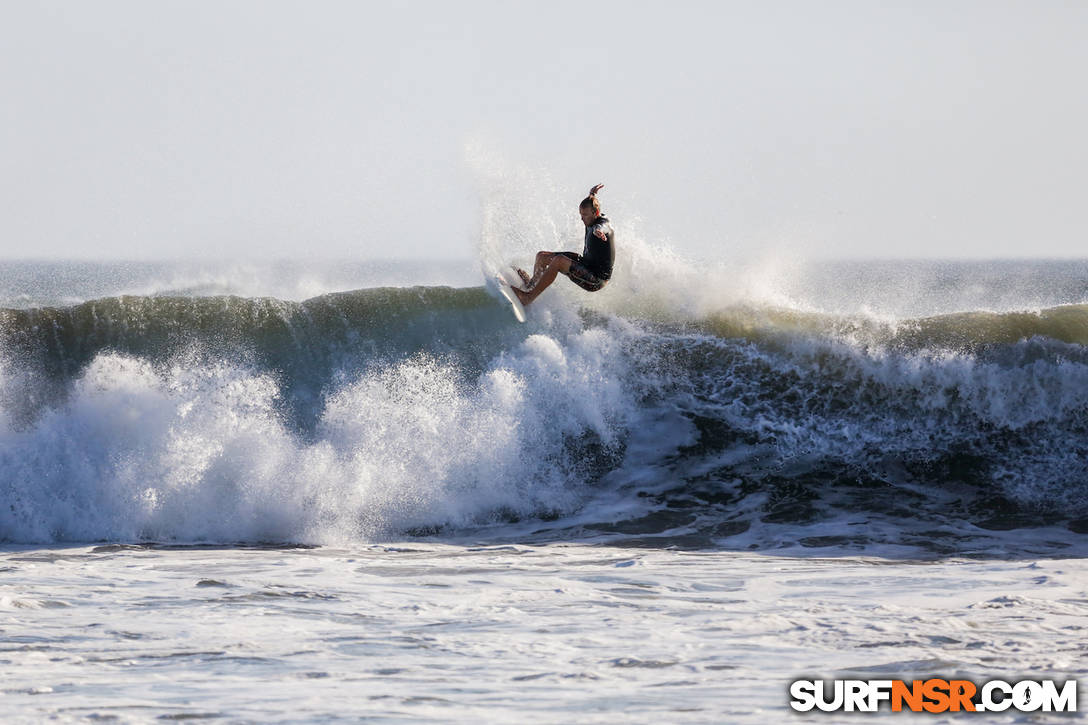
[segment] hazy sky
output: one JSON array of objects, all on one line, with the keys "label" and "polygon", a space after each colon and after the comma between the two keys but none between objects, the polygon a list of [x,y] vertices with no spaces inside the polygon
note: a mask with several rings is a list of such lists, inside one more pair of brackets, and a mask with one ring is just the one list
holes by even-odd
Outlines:
[{"label": "hazy sky", "polygon": [[620,227],[638,218],[638,233],[683,255],[714,257],[772,248],[814,256],[1088,256],[1088,2],[549,2],[351,2],[161,1],[31,2],[0,0],[0,257],[470,257],[481,222],[481,199],[508,180],[504,194],[528,198],[551,195],[574,208],[590,185],[603,180],[605,206]]}]

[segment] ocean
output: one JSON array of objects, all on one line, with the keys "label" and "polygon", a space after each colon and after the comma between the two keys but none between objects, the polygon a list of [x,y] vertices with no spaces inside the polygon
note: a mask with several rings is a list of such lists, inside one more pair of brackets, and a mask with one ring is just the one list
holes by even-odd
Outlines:
[{"label": "ocean", "polygon": [[[5,722],[206,720],[230,722],[682,722],[855,721],[857,713],[805,715],[790,709],[789,683],[799,679],[1077,679],[1088,666],[1088,260],[802,260],[790,255],[694,264],[660,247],[622,240],[614,280],[592,296],[559,279],[519,322],[482,282],[501,256],[484,248],[477,259],[445,261],[1,262],[0,277],[0,708]],[[1066,720],[1064,715],[1010,711],[986,714],[987,722]],[[946,723],[959,714],[913,716],[885,711],[889,718]],[[529,264],[531,241],[514,239],[518,263]]]}]

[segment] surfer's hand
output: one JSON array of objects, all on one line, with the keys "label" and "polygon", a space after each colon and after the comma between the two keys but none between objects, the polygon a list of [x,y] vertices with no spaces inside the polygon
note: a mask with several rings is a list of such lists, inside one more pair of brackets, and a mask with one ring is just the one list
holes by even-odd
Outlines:
[{"label": "surfer's hand", "polygon": [[589,196],[595,196],[598,191],[603,188],[604,184],[602,183],[596,185],[592,187],[589,193]]},{"label": "surfer's hand", "polygon": [[607,236],[603,229],[598,228],[594,232],[595,236],[603,240],[607,241]]}]

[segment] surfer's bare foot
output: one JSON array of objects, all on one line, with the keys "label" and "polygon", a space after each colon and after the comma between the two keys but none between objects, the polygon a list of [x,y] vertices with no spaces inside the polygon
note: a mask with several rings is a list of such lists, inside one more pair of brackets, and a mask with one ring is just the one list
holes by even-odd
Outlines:
[{"label": "surfer's bare foot", "polygon": [[516,296],[523,306],[527,306],[530,302],[530,298],[529,293],[517,288],[518,287],[510,286]]},{"label": "surfer's bare foot", "polygon": [[529,274],[522,269],[515,267],[515,269],[525,285],[528,287],[531,282],[531,278]]}]

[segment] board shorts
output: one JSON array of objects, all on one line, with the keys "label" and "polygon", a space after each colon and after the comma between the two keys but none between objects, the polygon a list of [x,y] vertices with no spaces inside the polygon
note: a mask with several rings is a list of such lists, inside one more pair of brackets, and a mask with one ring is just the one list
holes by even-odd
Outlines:
[{"label": "board shorts", "polygon": [[568,257],[571,261],[568,277],[578,286],[587,291],[592,292],[598,291],[606,284],[608,280],[599,276],[582,264],[581,259],[581,255],[573,252],[559,252],[559,254]]}]

